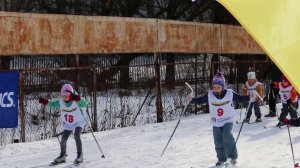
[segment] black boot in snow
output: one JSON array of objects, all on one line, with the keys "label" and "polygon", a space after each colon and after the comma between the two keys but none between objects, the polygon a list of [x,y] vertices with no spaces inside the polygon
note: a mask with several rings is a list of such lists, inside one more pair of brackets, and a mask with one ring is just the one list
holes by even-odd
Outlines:
[{"label": "black boot in snow", "polygon": [[270,114],[265,115],[265,117],[276,117],[276,114],[272,113],[268,113]]},{"label": "black boot in snow", "polygon": [[254,122],[262,122],[262,121],[261,117],[257,117],[256,121]]},{"label": "black boot in snow", "polygon": [[237,160],[236,159],[232,159],[230,162],[231,165],[236,165],[237,164]]},{"label": "black boot in snow", "polygon": [[244,119],[243,122],[247,122],[245,123],[250,122],[250,117],[248,117]]},{"label": "black boot in snow", "polygon": [[285,125],[285,123],[284,122],[280,122],[275,126],[280,127],[281,127]]},{"label": "black boot in snow", "polygon": [[225,165],[225,162],[221,161],[218,161],[216,164],[216,166],[220,166]]}]

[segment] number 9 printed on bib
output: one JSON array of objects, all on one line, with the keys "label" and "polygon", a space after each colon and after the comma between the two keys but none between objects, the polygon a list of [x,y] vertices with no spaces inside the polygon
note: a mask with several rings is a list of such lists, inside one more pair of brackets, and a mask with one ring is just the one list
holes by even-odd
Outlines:
[{"label": "number 9 printed on bib", "polygon": [[220,107],[217,111],[217,113],[219,117],[223,116],[224,112],[225,111],[221,108]]}]

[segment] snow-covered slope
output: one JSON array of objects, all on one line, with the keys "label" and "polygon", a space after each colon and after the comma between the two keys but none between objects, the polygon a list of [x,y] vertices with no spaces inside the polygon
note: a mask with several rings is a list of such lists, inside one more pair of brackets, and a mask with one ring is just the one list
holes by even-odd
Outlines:
[{"label": "snow-covered slope", "polygon": [[[99,133],[95,133],[105,154],[106,158],[102,159],[99,151],[95,143],[91,134],[84,134],[82,137],[85,163],[84,167],[115,168],[186,168],[192,167],[205,168],[213,166],[216,160],[212,135],[212,127],[209,120],[209,115],[205,114],[183,118],[164,156],[160,159],[160,155],[177,121],[118,129]],[[264,129],[263,125],[274,126],[277,122],[277,118],[263,118],[264,123],[250,124],[245,124],[238,142],[239,160],[239,167],[244,168],[293,168],[292,155],[289,142],[287,128],[280,129],[276,128]],[[10,167],[15,168],[20,168],[40,166],[49,164],[54,158],[58,156],[60,150],[57,139],[54,138],[49,140],[28,143],[12,144],[0,147],[0,167],[6,168]],[[296,161],[300,161],[300,128],[292,127],[291,132]],[[72,135],[68,142],[68,159],[66,163],[56,167],[65,167],[71,164],[76,155],[76,147]],[[234,135],[236,136],[241,125],[234,124]],[[267,110],[263,107],[260,107],[265,115]],[[239,120],[239,116],[240,110],[237,110],[237,115],[236,119]],[[253,113],[252,120],[256,119]]]}]

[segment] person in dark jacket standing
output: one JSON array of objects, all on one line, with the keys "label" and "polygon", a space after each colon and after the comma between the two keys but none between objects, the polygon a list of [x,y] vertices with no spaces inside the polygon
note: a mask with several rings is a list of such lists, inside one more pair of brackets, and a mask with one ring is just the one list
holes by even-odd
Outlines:
[{"label": "person in dark jacket standing", "polygon": [[281,82],[282,75],[283,75],[282,73],[276,65],[272,62],[268,69],[264,74],[264,78],[270,77],[271,79],[270,89],[269,94],[269,114],[265,115],[265,117],[276,117],[276,104],[277,98],[279,94],[279,89],[274,87],[273,83],[276,82]]}]

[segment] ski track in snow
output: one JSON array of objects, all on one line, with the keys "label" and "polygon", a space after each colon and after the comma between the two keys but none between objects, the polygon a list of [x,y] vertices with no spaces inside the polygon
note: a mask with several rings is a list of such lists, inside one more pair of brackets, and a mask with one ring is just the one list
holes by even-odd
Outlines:
[{"label": "ski track in snow", "polygon": [[[200,115],[183,118],[170,144],[163,157],[161,159],[160,155],[169,138],[176,124],[177,120],[176,121],[117,129],[103,132],[95,133],[98,140],[105,155],[105,159],[101,158],[101,154],[91,134],[83,134],[82,138],[84,154],[83,153],[85,163],[78,167],[123,168],[208,168],[213,166],[217,160],[213,142],[212,129],[208,114]],[[245,123],[239,140],[237,144],[239,155],[237,168],[293,168],[292,156],[288,136],[287,128],[275,128],[263,129],[264,125],[270,126],[278,123],[276,116],[275,118],[263,118],[263,122],[252,124]],[[59,155],[60,149],[57,139],[52,139],[27,143],[11,144],[0,147],[0,168],[26,168],[42,166],[46,167],[55,158]],[[55,166],[55,168],[71,167],[71,165],[76,156],[76,147],[73,136],[70,136],[67,147],[68,154],[67,163]],[[298,136],[300,128],[290,127],[294,149],[296,162],[300,161],[300,136]],[[236,138],[241,124],[234,123],[233,133]],[[240,121],[239,116],[240,110],[237,109],[236,120]],[[268,113],[265,108],[261,107],[263,114]],[[251,122],[255,120],[254,114],[252,114]]]}]

